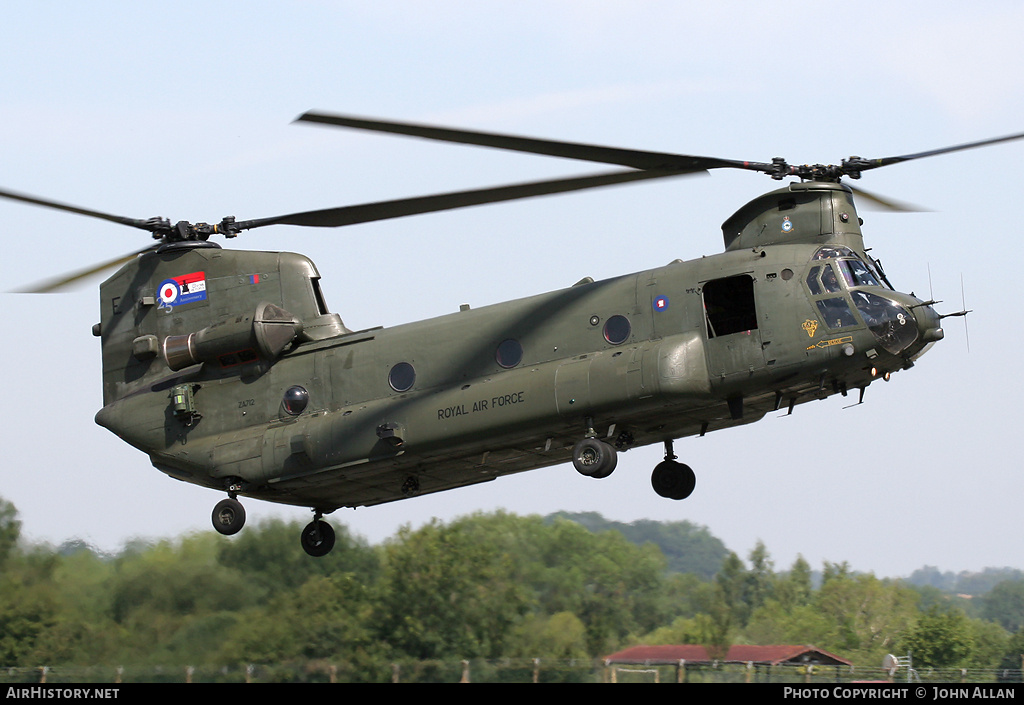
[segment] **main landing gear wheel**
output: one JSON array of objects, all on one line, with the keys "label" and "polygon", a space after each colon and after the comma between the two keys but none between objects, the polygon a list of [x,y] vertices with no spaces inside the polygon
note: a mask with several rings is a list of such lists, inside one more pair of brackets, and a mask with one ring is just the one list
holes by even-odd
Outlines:
[{"label": "main landing gear wheel", "polygon": [[232,535],[241,530],[245,522],[245,512],[244,508],[239,501],[233,498],[230,498],[219,501],[212,512],[212,520],[214,528],[220,533],[224,535]]},{"label": "main landing gear wheel", "polygon": [[671,459],[667,459],[656,466],[653,471],[651,479],[652,486],[656,493],[663,497],[678,500],[683,500],[691,495],[695,487],[695,474],[689,466]]},{"label": "main landing gear wheel", "polygon": [[694,491],[696,479],[694,472],[689,466],[677,461],[673,449],[673,440],[664,441],[665,449],[665,460],[654,468],[651,479],[652,487],[658,495],[671,499],[680,500],[687,498]]},{"label": "main landing gear wheel", "polygon": [[617,451],[611,445],[595,438],[584,438],[573,447],[572,461],[575,468],[580,474],[598,479],[607,477],[613,472],[617,464]]},{"label": "main landing gear wheel", "polygon": [[314,557],[321,557],[327,554],[333,549],[336,537],[332,526],[328,523],[319,519],[315,519],[303,529],[300,537],[302,546],[306,553]]}]

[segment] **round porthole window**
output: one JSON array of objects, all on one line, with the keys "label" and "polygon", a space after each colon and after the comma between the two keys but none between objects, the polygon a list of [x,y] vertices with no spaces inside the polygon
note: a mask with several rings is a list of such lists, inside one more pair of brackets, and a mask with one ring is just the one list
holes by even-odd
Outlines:
[{"label": "round porthole window", "polygon": [[283,398],[283,405],[286,412],[291,415],[296,416],[302,413],[308,404],[309,398],[307,390],[300,386],[293,386],[286,391]]},{"label": "round porthole window", "polygon": [[396,392],[405,392],[412,388],[415,382],[415,371],[412,365],[407,362],[401,362],[396,364],[391,368],[388,379],[390,385]]},{"label": "round porthole window", "polygon": [[511,339],[506,339],[498,345],[495,355],[497,363],[504,368],[512,368],[516,366],[522,361],[523,351],[521,344],[517,340]]},{"label": "round porthole window", "polygon": [[627,318],[621,315],[614,315],[607,320],[603,330],[605,339],[610,343],[615,344],[620,344],[626,341],[629,337],[631,333],[631,327]]}]

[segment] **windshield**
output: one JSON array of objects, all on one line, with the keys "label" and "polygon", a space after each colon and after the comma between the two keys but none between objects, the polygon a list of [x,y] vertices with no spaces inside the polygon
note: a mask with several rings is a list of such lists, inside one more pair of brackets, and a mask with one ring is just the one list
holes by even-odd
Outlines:
[{"label": "windshield", "polygon": [[840,269],[848,287],[865,286],[880,286],[880,283],[873,272],[866,263],[859,259],[844,259],[839,261]]},{"label": "windshield", "polygon": [[915,342],[919,333],[915,320],[907,309],[888,298],[865,291],[852,291],[851,295],[855,305],[868,327],[883,348],[890,353],[896,355]]},{"label": "windshield", "polygon": [[[848,288],[860,286],[889,286],[877,265],[873,260],[856,255],[850,248],[843,246],[825,246],[818,249],[811,260],[834,260]],[[823,263],[820,268],[814,268],[814,279],[820,271],[827,291],[835,291],[839,288],[829,288],[826,279],[831,276],[834,280],[835,275],[827,270],[831,269],[827,263]],[[812,291],[816,288],[809,279],[808,284]]]}]

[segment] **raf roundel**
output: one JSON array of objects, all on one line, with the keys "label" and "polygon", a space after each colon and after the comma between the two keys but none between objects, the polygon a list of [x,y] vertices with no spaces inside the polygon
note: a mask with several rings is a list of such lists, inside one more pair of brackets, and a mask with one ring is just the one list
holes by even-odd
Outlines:
[{"label": "raf roundel", "polygon": [[180,289],[177,282],[172,279],[168,279],[161,283],[159,290],[159,297],[162,303],[166,305],[173,305],[177,300],[180,293]]},{"label": "raf roundel", "polygon": [[653,308],[656,312],[660,312],[666,310],[669,305],[669,301],[668,297],[664,296],[656,296],[653,301]]}]

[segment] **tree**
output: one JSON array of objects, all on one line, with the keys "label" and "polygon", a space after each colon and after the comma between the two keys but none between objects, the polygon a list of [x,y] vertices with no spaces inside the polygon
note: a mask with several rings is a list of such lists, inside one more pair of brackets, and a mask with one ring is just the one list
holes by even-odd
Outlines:
[{"label": "tree", "polygon": [[509,538],[495,531],[493,544],[481,539],[482,525],[505,524],[515,533],[517,519],[506,515],[491,517],[475,516],[461,519],[448,525],[435,521],[415,531],[405,526],[384,548],[384,568],[381,597],[377,608],[378,624],[382,637],[400,653],[418,659],[449,657],[497,657],[503,655],[504,641],[509,628],[535,604],[522,581],[518,555],[509,550]]},{"label": "tree", "polygon": [[0,497],[0,568],[4,565],[5,561],[17,545],[20,535],[21,523],[17,516],[17,511],[14,505]]},{"label": "tree", "polygon": [[807,605],[811,602],[813,593],[812,576],[810,564],[799,554],[788,573],[777,578],[775,584],[774,596],[784,608],[791,609]]},{"label": "tree", "polygon": [[1021,628],[1008,639],[1001,653],[998,668],[1002,670],[1015,670],[1020,674],[1019,679],[1024,680],[1024,628]]},{"label": "tree", "polygon": [[995,585],[987,594],[982,597],[982,605],[981,616],[999,624],[1007,631],[1013,633],[1024,627],[1024,578],[1015,580],[1005,580]]},{"label": "tree", "polygon": [[748,556],[751,566],[747,580],[746,600],[752,612],[773,596],[776,585],[776,577],[773,571],[774,565],[763,542],[759,540]]},{"label": "tree", "polygon": [[574,659],[588,658],[586,627],[576,615],[568,612],[560,612],[549,616],[535,613],[527,615],[513,630],[507,656],[523,658]]},{"label": "tree", "polygon": [[818,646],[865,663],[879,663],[911,625],[917,613],[915,591],[897,582],[881,580],[870,574],[852,574],[845,563],[839,565],[825,563],[825,580],[815,596],[814,604],[829,623],[829,634]]},{"label": "tree", "polygon": [[902,641],[903,649],[911,653],[915,667],[931,667],[935,668],[956,667],[965,667],[972,655],[975,645],[975,636],[968,619],[961,609],[944,609],[938,606],[933,606],[920,616]]},{"label": "tree", "polygon": [[260,599],[293,589],[311,578],[329,576],[338,573],[358,574],[365,583],[375,582],[380,576],[379,552],[368,546],[365,540],[353,536],[344,524],[335,524],[336,544],[328,555],[313,560],[301,550],[296,550],[302,525],[298,522],[288,522],[271,518],[246,527],[245,531],[233,538],[218,542],[217,562],[244,575],[247,582],[259,589]]},{"label": "tree", "polygon": [[49,551],[41,550],[10,552],[0,574],[0,666],[34,665],[32,658],[42,638],[52,630],[56,622],[59,603],[53,584],[53,575],[56,559]]},{"label": "tree", "polygon": [[640,545],[651,543],[659,547],[667,562],[668,570],[681,573],[693,573],[707,580],[711,580],[729,553],[723,542],[711,534],[707,527],[694,524],[688,521],[660,522],[649,520],[639,520],[628,524],[608,520],[596,512],[573,513],[563,512],[545,517],[546,523],[552,523],[560,518],[578,523],[595,533],[607,531],[618,531],[630,542]]}]

